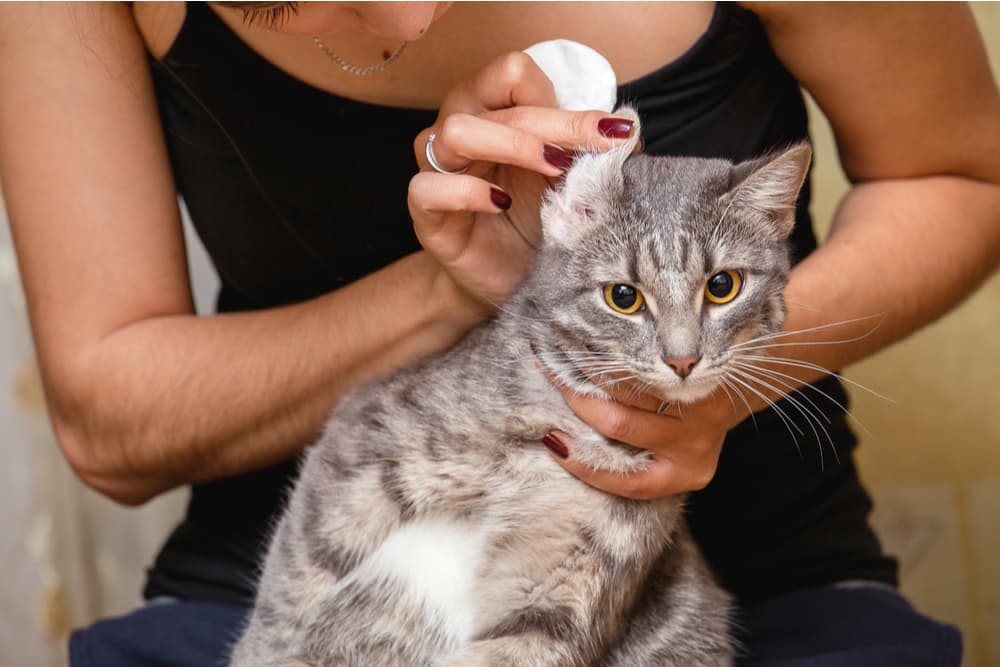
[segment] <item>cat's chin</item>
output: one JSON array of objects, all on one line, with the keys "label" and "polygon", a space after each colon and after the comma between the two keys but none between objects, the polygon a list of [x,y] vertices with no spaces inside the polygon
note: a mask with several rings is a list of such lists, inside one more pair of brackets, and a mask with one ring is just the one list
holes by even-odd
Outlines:
[{"label": "cat's chin", "polygon": [[664,390],[663,394],[668,401],[685,404],[696,402],[709,396],[718,388],[719,383],[711,381],[699,381],[691,382],[687,381],[683,383],[676,384]]}]

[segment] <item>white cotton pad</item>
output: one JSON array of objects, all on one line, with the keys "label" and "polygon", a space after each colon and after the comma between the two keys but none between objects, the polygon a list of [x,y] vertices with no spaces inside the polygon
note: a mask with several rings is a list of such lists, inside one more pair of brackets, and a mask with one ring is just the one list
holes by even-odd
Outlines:
[{"label": "white cotton pad", "polygon": [[589,47],[571,40],[557,39],[538,43],[524,50],[553,83],[559,108],[574,111],[597,109],[610,112],[615,108],[617,96],[617,86],[615,74],[609,62],[601,54]]}]

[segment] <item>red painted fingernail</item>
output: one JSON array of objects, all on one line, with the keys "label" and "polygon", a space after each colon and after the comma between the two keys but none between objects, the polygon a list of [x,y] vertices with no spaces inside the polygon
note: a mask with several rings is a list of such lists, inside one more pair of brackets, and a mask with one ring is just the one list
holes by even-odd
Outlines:
[{"label": "red painted fingernail", "polygon": [[545,446],[557,456],[562,459],[567,459],[569,455],[569,450],[565,443],[552,433],[550,432],[543,437],[542,441]]},{"label": "red painted fingernail", "polygon": [[631,134],[635,125],[631,120],[612,117],[608,117],[600,120],[597,125],[599,133],[604,137],[615,138],[628,138]]},{"label": "red painted fingernail", "polygon": [[497,207],[503,210],[506,210],[510,208],[512,204],[512,199],[510,195],[495,187],[491,187],[490,192],[490,198],[492,203]]},{"label": "red painted fingernail", "polygon": [[572,165],[575,158],[574,154],[559,147],[551,144],[545,144],[543,147],[543,157],[548,163],[560,169],[567,169]]}]

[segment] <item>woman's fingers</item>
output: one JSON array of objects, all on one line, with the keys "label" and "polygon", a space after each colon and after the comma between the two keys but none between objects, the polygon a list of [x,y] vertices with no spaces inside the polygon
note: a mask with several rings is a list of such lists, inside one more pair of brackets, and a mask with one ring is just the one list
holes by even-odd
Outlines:
[{"label": "woman's fingers", "polygon": [[415,232],[423,248],[438,260],[457,286],[478,302],[493,308],[507,297],[529,269],[533,253],[523,234],[526,228],[519,228],[506,213],[516,203],[506,191],[482,179],[470,175],[450,176],[429,172],[420,172],[411,179],[408,202]]},{"label": "woman's fingers", "polygon": [[549,434],[558,438],[562,445],[561,451],[557,452],[550,447],[553,459],[569,472],[587,484],[610,494],[641,500],[656,499],[702,489],[711,481],[717,468],[718,450],[713,447],[700,448],[693,454],[689,452],[671,452],[670,456],[660,453],[652,455],[647,467],[639,472],[625,474],[594,468],[574,458],[573,453],[577,445],[566,433]]},{"label": "woman's fingers", "polygon": [[[477,161],[518,166],[551,177],[559,176],[571,163],[573,151],[582,150],[604,150],[631,136],[634,129],[632,121],[599,111],[571,112],[557,109],[552,83],[530,57],[523,53],[515,52],[498,57],[470,78],[457,85],[443,100],[436,123],[416,137],[414,151],[422,170],[430,170],[432,160],[440,169],[450,172],[462,171]],[[474,167],[471,173],[481,175]],[[433,145],[428,141],[433,134]]]},{"label": "woman's fingers", "polygon": [[617,402],[568,392],[564,392],[564,396],[570,408],[585,422],[606,437],[648,450],[655,450],[663,446],[669,435],[668,429],[678,430],[680,418],[670,414],[657,415],[652,411],[642,410]]},{"label": "woman's fingers", "polygon": [[[416,233],[423,246],[432,243],[435,247],[441,247],[440,238],[441,232],[446,231],[451,242],[446,246],[454,246],[454,254],[459,254],[459,250],[467,245],[467,235],[474,223],[472,216],[451,216],[446,230],[445,215],[456,212],[469,212],[498,213],[511,207],[512,199],[506,192],[482,179],[469,175],[447,176],[431,172],[420,172],[411,179],[408,192],[408,204]],[[439,257],[443,261],[454,259],[444,247]]]},{"label": "woman's fingers", "polygon": [[523,106],[556,107],[556,98],[552,83],[532,59],[522,52],[511,52],[498,57],[479,70],[475,75],[456,86],[442,101],[439,119],[455,113],[477,113],[510,107]]},{"label": "woman's fingers", "polygon": [[[559,176],[572,162],[573,154],[554,145],[548,145],[539,135],[473,115],[461,113],[448,116],[436,131],[432,151],[438,165],[450,171],[460,170],[477,161],[517,166],[551,177]],[[423,159],[418,158],[422,168],[429,168],[425,149]],[[426,142],[430,134],[425,132],[420,135]]]},{"label": "woman's fingers", "polygon": [[520,106],[482,113],[482,117],[543,136],[549,141],[564,147],[582,151],[590,151],[607,149],[630,138],[635,129],[633,120],[600,110],[582,111],[570,111],[548,107]]},{"label": "woman's fingers", "polygon": [[565,400],[578,417],[607,438],[626,443],[650,451],[651,459],[646,469],[638,473],[624,474],[594,469],[576,460],[573,454],[576,444],[565,434],[553,434],[562,447],[553,447],[550,440],[545,443],[553,452],[554,458],[570,472],[588,484],[612,494],[639,499],[657,498],[704,488],[714,476],[725,435],[729,429],[744,417],[724,398],[713,396],[664,414],[623,404],[613,400],[577,394],[569,390],[562,390]]},{"label": "woman's fingers", "polygon": [[[604,150],[628,138],[634,130],[632,121],[599,111],[573,112],[541,107],[517,107],[479,114],[457,113],[447,116],[439,127],[427,129],[418,136],[415,143],[415,153],[422,170],[431,168],[427,153],[431,152],[439,166],[449,171],[458,171],[477,161],[518,166],[551,177],[559,176],[572,162],[575,151]],[[431,149],[427,147],[432,133],[434,137]]]},{"label": "woman's fingers", "polygon": [[732,404],[724,398],[714,397],[680,407],[675,407],[658,415],[655,410],[640,409],[614,401],[610,401],[563,390],[563,395],[569,406],[582,420],[606,437],[646,449],[655,451],[662,450],[668,443],[682,446],[688,437],[703,432],[723,434],[744,417],[735,412]]},{"label": "woman's fingers", "polygon": [[421,169],[426,170],[430,166],[426,157],[429,134],[435,134],[435,143],[431,149],[438,165],[449,171],[457,171],[467,168],[472,159],[462,155],[460,147],[444,146],[445,142],[439,139],[442,134],[442,126],[455,115],[465,115],[474,116],[488,111],[521,105],[544,107],[555,107],[555,96],[551,81],[525,53],[514,52],[497,57],[470,78],[461,82],[448,93],[441,104],[435,125],[421,133],[415,139],[414,151]]}]

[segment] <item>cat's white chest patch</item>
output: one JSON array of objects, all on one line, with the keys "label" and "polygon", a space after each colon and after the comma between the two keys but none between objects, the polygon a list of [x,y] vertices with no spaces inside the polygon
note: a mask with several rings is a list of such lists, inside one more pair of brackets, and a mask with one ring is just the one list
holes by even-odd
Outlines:
[{"label": "cat's white chest patch", "polygon": [[442,518],[420,520],[404,525],[389,536],[370,557],[364,566],[366,577],[387,578],[398,581],[404,587],[406,600],[437,616],[444,632],[459,644],[467,641],[473,636],[475,617],[475,581],[487,540],[486,531],[479,525]]}]

